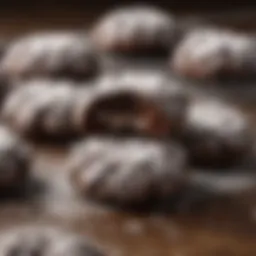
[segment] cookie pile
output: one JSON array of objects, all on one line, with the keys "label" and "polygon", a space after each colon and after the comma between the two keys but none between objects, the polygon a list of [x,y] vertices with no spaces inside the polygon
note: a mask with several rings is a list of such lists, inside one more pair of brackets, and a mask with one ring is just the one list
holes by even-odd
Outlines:
[{"label": "cookie pile", "polygon": [[[89,31],[55,31],[26,35],[11,42],[5,47],[0,63],[1,97],[0,164],[0,191],[24,185],[30,174],[32,157],[28,144],[32,142],[43,141],[53,145],[68,141],[71,146],[68,162],[69,180],[78,196],[98,203],[121,205],[131,207],[148,202],[166,200],[167,204],[175,197],[192,186],[191,170],[217,171],[226,172],[238,168],[252,151],[254,139],[250,121],[245,113],[230,102],[197,89],[193,88],[193,80],[199,80],[205,85],[215,79],[228,79],[254,77],[256,73],[256,41],[254,36],[211,26],[183,27],[174,16],[160,9],[150,6],[132,6],[116,9],[96,21]],[[4,255],[15,255],[20,249],[24,255],[63,255],[62,250],[68,255],[102,255],[90,251],[85,245],[73,246],[73,242],[59,246],[59,242],[68,238],[58,234],[58,239],[50,230],[40,230],[30,237],[32,230],[21,230],[0,244],[0,250],[5,250]],[[155,70],[147,69],[148,65],[160,60],[162,64]],[[118,66],[120,60],[129,60],[124,70],[113,68]],[[117,62],[112,68],[108,66],[109,60]]]}]

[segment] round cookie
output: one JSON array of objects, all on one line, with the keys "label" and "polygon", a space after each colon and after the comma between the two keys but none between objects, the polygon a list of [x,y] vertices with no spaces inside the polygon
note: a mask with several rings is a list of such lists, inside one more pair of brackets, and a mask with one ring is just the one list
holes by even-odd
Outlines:
[{"label": "round cookie", "polygon": [[86,129],[86,112],[89,108],[90,103],[94,98],[91,88],[73,88],[69,82],[57,82],[45,80],[35,80],[24,84],[12,92],[6,101],[3,107],[2,116],[3,120],[15,130],[22,135],[34,138],[39,138],[43,139],[48,138],[57,139],[68,139],[83,134]]},{"label": "round cookie", "polygon": [[186,35],[171,57],[171,68],[177,73],[183,76],[199,79],[225,78],[236,77],[245,77],[254,75],[256,70],[256,39],[250,36],[230,31],[207,28],[195,29]]},{"label": "round cookie", "polygon": [[2,232],[1,236],[0,245],[0,251],[1,255],[5,256],[10,255],[25,255],[30,256],[34,255],[51,256],[71,256],[69,255],[78,256],[100,256],[104,255],[96,246],[92,245],[85,239],[75,236],[72,234],[57,229],[46,227],[18,227],[20,228],[15,228]]},{"label": "round cookie", "polygon": [[153,136],[160,137],[179,132],[181,125],[182,127],[183,118],[188,102],[188,96],[183,87],[178,84],[170,82],[167,77],[160,73],[140,72],[133,71],[129,72],[126,71],[119,74],[110,74],[100,79],[98,83],[99,93],[95,102],[91,108],[90,115],[91,119],[87,123],[92,124],[93,130],[106,130],[116,133],[121,132],[146,136]]},{"label": "round cookie", "polygon": [[238,162],[248,153],[252,146],[252,141],[250,137],[250,132],[247,118],[237,109],[230,105],[215,99],[201,98],[191,102],[186,116],[185,129],[185,138],[184,140],[186,145],[189,150],[192,163],[200,166],[209,167],[225,167],[232,166]]},{"label": "round cookie", "polygon": [[65,78],[80,80],[86,79],[94,77],[98,74],[100,66],[98,57],[92,46],[87,39],[86,36],[78,33],[59,32],[38,33],[26,36],[17,40],[10,44],[3,58],[1,65],[1,75],[11,80],[21,80],[38,77]]},{"label": "round cookie", "polygon": [[170,45],[174,43],[176,35],[176,23],[173,17],[162,10],[151,6],[132,6],[128,7],[120,8],[104,15],[96,24],[92,31],[92,39],[100,50],[105,52],[127,54],[133,55],[134,54],[146,54],[148,55],[164,53],[168,53]]},{"label": "round cookie", "polygon": [[136,139],[99,138],[95,137],[84,141],[72,150],[69,168],[71,173],[71,181],[74,187],[81,195],[94,200],[122,206],[136,206],[152,200],[162,200],[160,199],[171,197],[180,191],[185,183],[184,172],[186,165],[186,155],[182,148],[173,143]]}]

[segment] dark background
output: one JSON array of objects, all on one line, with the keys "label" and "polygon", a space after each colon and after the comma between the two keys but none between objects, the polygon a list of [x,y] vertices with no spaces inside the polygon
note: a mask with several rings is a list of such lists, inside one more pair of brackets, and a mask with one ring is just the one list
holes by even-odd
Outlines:
[{"label": "dark background", "polygon": [[200,9],[209,10],[228,10],[231,8],[249,7],[256,6],[256,2],[252,0],[224,1],[207,1],[203,0],[199,1],[190,1],[186,0],[172,1],[165,0],[167,1],[144,1],[124,0],[120,1],[114,0],[106,0],[86,1],[82,0],[64,1],[49,0],[37,1],[28,0],[22,1],[12,0],[8,1],[4,0],[6,1],[1,1],[0,5],[1,7],[11,9],[9,8],[21,9],[32,8],[45,6],[54,7],[52,6],[63,7],[67,6],[72,7],[79,7],[83,6],[87,8],[89,7],[98,8],[106,7],[110,5],[124,4],[131,3],[150,3],[157,4],[162,6],[169,7],[177,9],[185,9],[196,10]]},{"label": "dark background", "polygon": [[135,1],[99,0],[87,1],[81,0],[65,1],[47,0],[37,1],[27,0],[23,1],[11,0],[7,1],[0,1],[0,36],[10,37],[24,33],[31,32],[35,30],[60,29],[69,29],[89,27],[101,14],[117,6],[121,6],[133,3],[136,4],[141,4],[145,3],[160,6],[181,18],[204,19],[215,24],[221,25],[225,24],[244,29],[251,29],[255,30],[256,10],[256,1],[243,0],[235,1],[191,1],[187,0],[171,1],[147,1],[141,2]]},{"label": "dark background", "polygon": [[89,9],[102,10],[107,9],[114,6],[130,4],[145,4],[143,3],[158,5],[166,8],[170,8],[175,11],[182,12],[190,12],[207,11],[211,12],[216,11],[221,11],[219,12],[234,10],[240,10],[246,8],[250,9],[252,8],[256,8],[256,1],[250,0],[226,1],[204,1],[206,0],[196,1],[183,0],[175,1],[156,1],[151,0],[147,1],[123,0],[122,1],[112,0],[96,0],[92,1],[76,0],[71,1],[69,0],[60,1],[48,0],[35,1],[29,0],[22,1],[12,0],[5,0],[0,2],[0,6],[2,11],[25,11],[30,10],[39,11],[43,9],[60,8],[65,9],[84,9],[84,11]]}]

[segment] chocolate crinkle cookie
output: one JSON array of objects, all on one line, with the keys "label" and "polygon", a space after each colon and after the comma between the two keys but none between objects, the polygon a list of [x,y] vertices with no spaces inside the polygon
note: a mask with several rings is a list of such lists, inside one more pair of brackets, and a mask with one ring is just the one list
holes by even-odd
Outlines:
[{"label": "chocolate crinkle cookie", "polygon": [[89,88],[78,89],[71,86],[69,82],[57,82],[45,80],[34,80],[22,85],[11,93],[3,106],[2,117],[5,122],[16,131],[23,136],[40,139],[69,139],[80,135],[84,133],[86,129],[87,112],[91,103],[94,99],[92,90]]},{"label": "chocolate crinkle cookie", "polygon": [[10,44],[3,58],[1,65],[1,75],[11,80],[22,80],[30,78],[39,77],[64,78],[69,78],[78,80],[82,80],[94,77],[98,74],[100,66],[99,59],[95,51],[85,35],[70,32],[48,32],[29,35],[19,39]]},{"label": "chocolate crinkle cookie", "polygon": [[98,81],[98,88],[99,92],[90,113],[91,117],[89,123],[93,130],[99,130],[115,132],[115,134],[120,133],[136,134],[143,136],[165,136],[179,132],[182,124],[184,115],[189,99],[185,89],[181,86],[175,83],[170,82],[167,77],[160,73],[140,72],[133,71],[129,72],[126,71],[119,74],[110,74],[103,77]]},{"label": "chocolate crinkle cookie", "polygon": [[172,197],[185,185],[184,172],[186,165],[186,155],[182,148],[174,143],[137,139],[98,138],[94,137],[86,140],[74,148],[71,157],[69,166],[71,175],[71,182],[78,193],[87,198],[98,201],[121,206],[136,206],[155,200]]},{"label": "chocolate crinkle cookie", "polygon": [[13,228],[9,230],[2,231],[1,235],[0,244],[0,254],[3,256],[17,256],[21,255],[32,256],[36,255],[47,256],[101,256],[105,255],[101,251],[97,246],[93,245],[84,238],[80,237],[74,235],[59,229],[46,227],[28,226],[30,227],[24,226],[26,227]]},{"label": "chocolate crinkle cookie", "polygon": [[92,38],[99,50],[112,53],[131,54],[129,55],[138,54],[150,54],[148,55],[157,54],[168,53],[171,44],[173,44],[175,40],[176,28],[176,23],[173,17],[169,15],[160,9],[150,6],[131,6],[129,7],[119,8],[105,15],[95,26],[92,31]]},{"label": "chocolate crinkle cookie", "polygon": [[28,180],[31,161],[31,150],[28,145],[27,145],[14,133],[9,130],[4,126],[0,126],[0,192],[10,192],[23,187]]},{"label": "chocolate crinkle cookie", "polygon": [[175,72],[183,76],[199,79],[224,78],[232,78],[230,77],[243,78],[250,77],[256,74],[256,38],[251,36],[234,32],[233,31],[221,30],[210,28],[205,28],[203,29],[195,29],[188,33],[177,48],[174,54],[171,58],[171,66]]},{"label": "chocolate crinkle cookie", "polygon": [[192,163],[200,166],[209,167],[230,167],[240,162],[243,158],[252,148],[252,139],[248,121],[244,114],[234,107],[219,100],[206,98],[201,98],[191,102],[186,115],[186,119],[184,131],[185,137],[185,142],[186,146],[189,150]]}]

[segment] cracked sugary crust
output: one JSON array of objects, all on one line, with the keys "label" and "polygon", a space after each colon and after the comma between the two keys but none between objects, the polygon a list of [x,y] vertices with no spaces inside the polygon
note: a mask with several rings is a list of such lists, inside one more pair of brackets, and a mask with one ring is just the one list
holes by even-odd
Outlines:
[{"label": "cracked sugary crust", "polygon": [[84,35],[77,33],[50,32],[46,33],[41,33],[29,35],[13,42],[8,48],[1,64],[1,75],[12,80],[26,79],[36,77],[55,77],[79,79],[86,79],[95,76],[99,70],[99,60],[97,55],[93,48]]},{"label": "cracked sugary crust", "polygon": [[[146,134],[145,129],[133,124],[139,122],[138,118],[145,115],[145,107],[135,108],[141,105],[147,100],[142,100],[136,90],[132,93],[131,100],[135,102],[133,109],[131,104],[123,111],[119,105],[116,117],[108,118],[109,110],[113,104],[120,103],[121,94],[117,93],[117,97],[113,99],[112,96],[116,95],[116,91],[113,92],[102,88],[96,89],[91,87],[83,88],[75,88],[68,82],[63,82],[40,81],[36,80],[22,85],[14,91],[7,99],[3,107],[3,119],[12,127],[21,134],[31,136],[59,137],[62,138],[75,136],[79,136],[87,132],[117,132],[124,127],[117,125],[117,129],[115,122],[120,122],[119,118],[124,115],[121,119],[125,121],[125,126],[130,127],[136,126],[132,132],[139,134],[141,129]],[[151,129],[153,133],[161,133],[162,131],[155,127],[158,120],[158,112],[154,113],[150,113],[150,121],[153,117],[153,122]],[[103,107],[98,107],[106,98],[108,101],[107,105]],[[101,126],[101,119],[105,120]]]},{"label": "cracked sugary crust", "polygon": [[97,247],[90,244],[89,242],[82,238],[55,228],[30,226],[31,227],[26,227],[14,228],[10,230],[3,231],[1,235],[0,246],[0,252],[2,256],[7,256],[22,255],[31,256],[35,255],[46,256],[71,256],[69,255],[78,256],[101,256],[103,255]]},{"label": "cracked sugary crust", "polygon": [[5,127],[1,126],[0,129],[0,189],[16,188],[24,184],[24,183],[28,177],[29,168],[31,159],[30,160],[31,153],[29,147],[20,139],[19,139],[17,135],[10,131]]},{"label": "cracked sugary crust", "polygon": [[98,138],[94,137],[84,141],[73,149],[70,161],[71,180],[75,188],[85,196],[99,201],[103,201],[125,205],[134,205],[148,201],[151,198],[163,198],[171,196],[181,189],[184,184],[184,172],[186,164],[186,157],[183,149],[174,143],[139,139],[128,139]]},{"label": "cracked sugary crust", "polygon": [[209,78],[215,78],[220,76],[236,77],[249,75],[255,73],[256,69],[256,39],[252,37],[234,32],[225,30],[221,30],[210,28],[200,28],[198,29],[194,29],[186,35],[175,51],[174,56],[171,57],[171,65],[175,72],[185,76],[202,79]]},{"label": "cracked sugary crust", "polygon": [[92,38],[98,47],[100,49],[104,51],[122,53],[135,53],[148,52],[150,55],[153,52],[163,51],[168,52],[168,49],[175,39],[176,22],[174,21],[173,17],[161,10],[150,6],[130,6],[132,7],[121,8],[107,14],[98,22],[92,31]]},{"label": "cracked sugary crust", "polygon": [[163,137],[178,132],[182,123],[188,99],[186,94],[181,87],[175,84],[169,84],[167,78],[161,75],[133,73],[128,72],[117,76],[108,75],[99,80],[92,86],[75,86],[70,82],[59,82],[48,80],[33,80],[19,85],[7,98],[3,107],[2,116],[6,123],[22,135],[33,137],[72,138],[73,137],[91,133],[127,133],[135,135]]},{"label": "cracked sugary crust", "polygon": [[24,84],[15,90],[13,92],[7,99],[3,107],[2,116],[5,121],[14,129],[21,134],[26,136],[39,137],[65,138],[80,135],[86,130],[86,112],[88,111],[90,103],[93,99],[93,93],[91,88],[84,87],[82,88],[74,88],[70,82],[57,82],[45,80],[35,80]]},{"label": "cracked sugary crust", "polygon": [[[108,101],[109,102],[120,100],[119,106],[120,105],[125,102],[125,97],[133,99],[133,104],[129,103],[129,111],[128,119],[138,133],[140,132],[145,135],[149,134],[157,136],[168,135],[173,134],[182,128],[183,118],[189,99],[189,97],[184,87],[179,84],[170,82],[166,76],[161,73],[126,71],[118,74],[109,74],[101,78],[98,82],[98,86],[101,92],[101,96],[98,97],[98,102]],[[122,113],[120,107],[116,109],[116,115],[108,119],[113,122],[114,117],[118,116],[118,111],[123,120],[126,113]],[[132,112],[132,106],[134,106],[134,115]]]},{"label": "cracked sugary crust", "polygon": [[204,98],[200,99],[197,99],[191,102],[186,115],[185,132],[185,142],[190,152],[192,162],[194,162],[199,165],[205,165],[210,167],[215,166],[226,167],[234,164],[243,158],[244,155],[250,150],[252,142],[250,139],[250,133],[248,121],[244,114],[234,107],[233,106],[215,99]]}]

